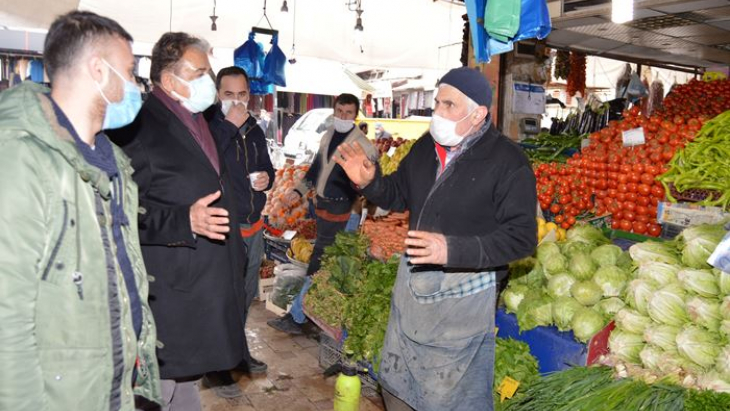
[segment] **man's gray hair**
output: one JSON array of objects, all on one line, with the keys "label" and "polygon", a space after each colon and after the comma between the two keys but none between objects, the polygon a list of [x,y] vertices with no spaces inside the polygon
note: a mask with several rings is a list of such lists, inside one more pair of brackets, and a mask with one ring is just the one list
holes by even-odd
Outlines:
[{"label": "man's gray hair", "polygon": [[196,49],[208,55],[211,48],[208,42],[200,38],[195,37],[183,32],[168,32],[163,35],[154,46],[152,53],[150,75],[150,79],[156,84],[160,84],[162,72],[171,71],[176,72],[179,70],[183,54],[190,48]]}]

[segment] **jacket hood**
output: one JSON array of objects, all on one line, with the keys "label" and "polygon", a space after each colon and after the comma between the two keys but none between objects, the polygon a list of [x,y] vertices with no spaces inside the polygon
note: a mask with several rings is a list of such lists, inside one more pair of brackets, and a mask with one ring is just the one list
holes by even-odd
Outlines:
[{"label": "jacket hood", "polygon": [[[69,131],[59,124],[49,95],[50,89],[35,83],[28,81],[0,93],[0,129],[9,133],[0,133],[0,139],[22,136],[32,139],[58,153],[76,170],[84,181],[90,181],[93,186],[99,189],[101,195],[106,197],[110,194],[108,177],[101,170],[85,161]],[[120,169],[129,167],[130,163],[118,147],[114,146],[115,155]]]}]

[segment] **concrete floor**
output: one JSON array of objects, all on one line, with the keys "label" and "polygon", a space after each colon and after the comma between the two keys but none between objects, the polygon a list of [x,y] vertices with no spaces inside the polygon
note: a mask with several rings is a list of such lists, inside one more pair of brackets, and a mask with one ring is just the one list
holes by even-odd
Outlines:
[{"label": "concrete floor", "polygon": [[[268,364],[268,374],[251,378],[242,374],[234,374],[245,396],[234,399],[220,399],[211,389],[201,388],[202,405],[205,411],[304,411],[333,410],[334,385],[336,377],[324,378],[318,361],[319,349],[316,332],[312,332],[305,336],[290,336],[273,329],[266,324],[268,320],[277,317],[266,309],[264,303],[255,301],[250,312],[246,331],[251,351],[254,357]],[[363,398],[360,403],[360,411],[380,411],[384,409],[381,398]]]}]

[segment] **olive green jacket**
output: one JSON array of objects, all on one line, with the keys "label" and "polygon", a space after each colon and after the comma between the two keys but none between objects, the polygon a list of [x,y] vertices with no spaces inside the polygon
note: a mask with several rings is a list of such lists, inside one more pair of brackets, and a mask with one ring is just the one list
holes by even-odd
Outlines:
[{"label": "olive green jacket", "polygon": [[[123,232],[143,307],[143,328],[138,342],[134,331],[127,289],[116,259],[116,249],[111,231],[110,182],[107,175],[85,161],[67,130],[58,124],[47,89],[29,82],[0,93],[0,261],[0,410],[90,410],[135,410],[134,395],[160,403],[159,372],[155,354],[156,330],[147,300],[148,282],[140,248],[136,223],[124,227]],[[115,146],[115,157],[123,179],[124,211],[132,222],[137,221],[138,205],[137,188],[131,177],[132,171],[128,158]],[[137,367],[135,387],[131,381],[136,363]]]}]

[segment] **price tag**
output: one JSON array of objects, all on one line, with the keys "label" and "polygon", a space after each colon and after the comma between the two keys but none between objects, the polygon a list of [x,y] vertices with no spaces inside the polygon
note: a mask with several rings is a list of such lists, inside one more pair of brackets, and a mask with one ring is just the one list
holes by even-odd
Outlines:
[{"label": "price tag", "polygon": [[589,147],[590,143],[590,139],[586,138],[581,140],[581,149],[588,147]]},{"label": "price tag", "polygon": [[512,398],[515,394],[520,384],[520,382],[509,377],[505,377],[501,383],[499,387],[499,391],[501,396],[501,403],[506,399]]},{"label": "price tag", "polygon": [[726,273],[730,273],[730,233],[728,233],[718,245],[707,261],[710,264],[714,267]]},{"label": "price tag", "polygon": [[392,147],[388,150],[387,155],[391,157],[395,154],[396,148],[397,147]]},{"label": "price tag", "polygon": [[632,146],[645,144],[645,138],[643,128],[639,127],[634,129],[628,130],[622,132],[623,146],[628,147]]},{"label": "price tag", "polygon": [[282,238],[285,240],[290,241],[296,236],[297,232],[298,231],[288,230],[282,234]]}]

